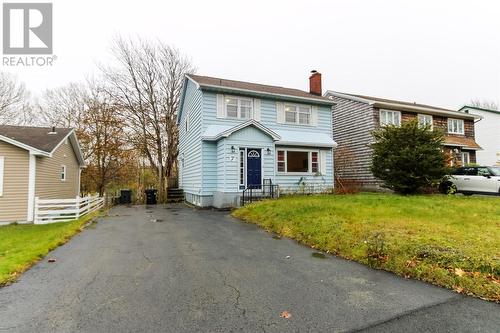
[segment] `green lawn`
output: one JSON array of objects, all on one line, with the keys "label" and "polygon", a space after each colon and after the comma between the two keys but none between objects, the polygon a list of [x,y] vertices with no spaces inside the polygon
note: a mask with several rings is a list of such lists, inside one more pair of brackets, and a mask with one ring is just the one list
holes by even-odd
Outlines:
[{"label": "green lawn", "polygon": [[46,255],[51,250],[67,242],[73,235],[81,230],[84,224],[92,218],[98,213],[92,213],[78,220],[71,222],[64,222],[42,225],[14,225],[0,226],[0,286],[10,283],[16,280],[18,276]]},{"label": "green lawn", "polygon": [[461,292],[486,299],[500,301],[500,197],[476,197],[430,195],[426,196],[403,196],[388,194],[363,193],[352,195],[291,196],[272,201],[263,201],[243,207],[233,212],[234,216],[257,224],[270,231],[295,239],[312,247],[407,277],[423,280]]}]

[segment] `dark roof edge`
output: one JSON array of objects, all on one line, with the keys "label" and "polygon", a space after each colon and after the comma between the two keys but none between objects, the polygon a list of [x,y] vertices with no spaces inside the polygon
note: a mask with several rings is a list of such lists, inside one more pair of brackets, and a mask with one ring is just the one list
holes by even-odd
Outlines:
[{"label": "dark roof edge", "polygon": [[478,107],[468,105],[464,105],[458,110],[461,111],[464,109],[472,109],[482,111],[495,113],[500,114],[500,110],[489,109]]},{"label": "dark roof edge", "polygon": [[[188,74],[186,74],[186,77],[196,84],[198,88],[215,91],[221,91],[234,92],[245,93],[259,96],[277,98],[277,97],[291,100],[300,101],[305,101],[325,105],[336,105],[335,101],[326,99],[321,96],[317,96],[321,98],[315,98],[314,96],[308,97],[298,96],[286,94],[275,93],[267,92],[251,89],[244,89],[225,86],[205,84],[199,82]],[[276,86],[272,86],[255,83],[251,83],[252,84],[270,87],[289,89],[294,89],[292,88],[287,88]],[[251,82],[238,81],[240,82],[249,83]]]}]

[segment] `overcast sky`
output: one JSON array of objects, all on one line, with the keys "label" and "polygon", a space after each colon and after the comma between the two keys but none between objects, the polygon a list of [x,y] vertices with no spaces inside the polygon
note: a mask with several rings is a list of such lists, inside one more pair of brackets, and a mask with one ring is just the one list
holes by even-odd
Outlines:
[{"label": "overcast sky", "polygon": [[327,0],[280,1],[276,0],[220,1],[215,0],[139,1],[54,0],[54,53],[58,58],[53,67],[34,68],[10,67],[2,66],[2,70],[14,73],[37,95],[45,89],[84,79],[86,75],[96,73],[96,63],[109,61],[109,45],[114,35],[157,38],[178,48],[191,57],[200,74],[308,90],[308,77],[310,69],[316,69],[323,74],[323,88],[332,90],[419,102],[452,108],[456,108],[474,98],[500,102],[500,4],[498,0],[451,1]]}]

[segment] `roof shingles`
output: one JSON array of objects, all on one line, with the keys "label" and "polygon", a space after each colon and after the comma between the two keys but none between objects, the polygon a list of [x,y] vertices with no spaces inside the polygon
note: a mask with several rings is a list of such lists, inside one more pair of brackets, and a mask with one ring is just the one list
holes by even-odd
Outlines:
[{"label": "roof shingles", "polygon": [[36,149],[49,153],[53,151],[57,146],[72,130],[71,128],[56,128],[55,133],[48,134],[53,130],[49,127],[14,126],[8,125],[0,125],[0,135],[16,141]]},{"label": "roof shingles", "polygon": [[335,104],[332,100],[326,97],[316,95],[297,89],[266,85],[247,82],[223,79],[219,78],[195,75],[189,73],[189,77],[203,87],[212,87],[224,89],[245,90],[251,92],[293,97],[314,100],[324,103]]}]

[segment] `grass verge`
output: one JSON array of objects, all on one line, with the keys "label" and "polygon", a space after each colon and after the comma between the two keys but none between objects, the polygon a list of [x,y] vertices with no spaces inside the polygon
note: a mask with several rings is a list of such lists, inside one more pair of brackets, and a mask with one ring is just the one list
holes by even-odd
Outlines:
[{"label": "grass verge", "polygon": [[20,224],[14,225],[0,226],[0,286],[4,286],[13,282],[25,271],[45,256],[52,250],[66,243],[72,236],[81,231],[87,222],[98,215],[98,211],[71,222],[62,222],[42,225],[26,224],[24,225]]},{"label": "grass verge", "polygon": [[312,247],[380,269],[390,271],[407,278],[414,278],[452,289],[458,292],[500,302],[500,202],[499,198],[430,195],[426,196],[402,196],[390,194],[361,193],[353,195],[329,195],[284,197],[279,200],[258,202],[233,211],[233,216],[259,225],[268,230],[297,240]]}]

